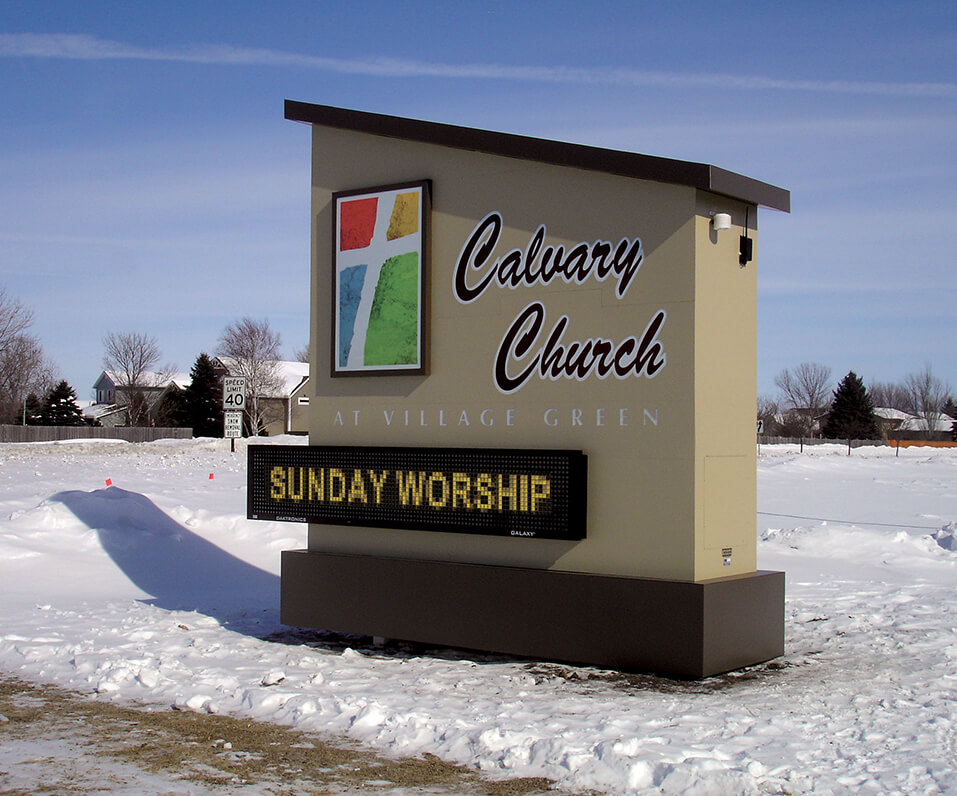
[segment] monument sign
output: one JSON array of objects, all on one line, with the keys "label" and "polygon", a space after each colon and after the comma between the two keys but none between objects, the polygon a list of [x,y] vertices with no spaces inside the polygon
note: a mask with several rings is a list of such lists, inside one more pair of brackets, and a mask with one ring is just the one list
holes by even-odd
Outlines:
[{"label": "monument sign", "polygon": [[789,210],[788,191],[711,166],[288,101],[286,117],[312,126],[312,267],[310,447],[250,448],[249,516],[309,522],[308,549],[282,554],[282,621],[290,624],[699,678],[774,657],[783,651],[783,573],[756,571],[755,453],[757,206]]}]

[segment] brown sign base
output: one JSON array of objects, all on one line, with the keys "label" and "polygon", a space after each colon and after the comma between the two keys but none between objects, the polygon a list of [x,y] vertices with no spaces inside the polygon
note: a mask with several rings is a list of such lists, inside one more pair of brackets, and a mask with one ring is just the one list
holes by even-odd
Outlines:
[{"label": "brown sign base", "polygon": [[282,552],[281,622],[290,625],[488,651],[630,671],[651,672],[675,677],[697,679],[769,660],[784,653],[784,573],[762,571],[749,575],[698,582],[671,581],[480,565],[334,554],[297,550]]}]

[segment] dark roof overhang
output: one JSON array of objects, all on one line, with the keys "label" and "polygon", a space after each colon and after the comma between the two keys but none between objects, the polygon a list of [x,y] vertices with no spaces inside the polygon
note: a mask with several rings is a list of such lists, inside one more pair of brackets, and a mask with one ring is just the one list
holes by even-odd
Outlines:
[{"label": "dark roof overhang", "polygon": [[606,173],[633,178],[692,187],[773,209],[790,212],[790,193],[785,189],[707,164],[692,162],[511,134],[287,100],[284,115],[287,120],[454,148]]}]

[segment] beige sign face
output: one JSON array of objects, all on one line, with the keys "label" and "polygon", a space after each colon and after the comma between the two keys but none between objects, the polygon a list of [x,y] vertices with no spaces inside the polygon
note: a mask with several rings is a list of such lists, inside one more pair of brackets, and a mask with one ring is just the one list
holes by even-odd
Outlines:
[{"label": "beige sign face", "polygon": [[[754,571],[754,433],[755,268],[738,266],[736,230],[713,232],[708,213],[716,207],[743,223],[745,205],[688,188],[314,126],[313,199],[313,393],[309,439],[313,445],[576,450],[587,455],[587,535],[579,540],[517,538],[421,532],[402,528],[311,526],[309,546],[316,550],[690,580]],[[430,340],[427,372],[348,379],[330,377],[334,347],[330,334],[334,195],[368,186],[423,181],[432,184],[430,284],[422,309]]]}]

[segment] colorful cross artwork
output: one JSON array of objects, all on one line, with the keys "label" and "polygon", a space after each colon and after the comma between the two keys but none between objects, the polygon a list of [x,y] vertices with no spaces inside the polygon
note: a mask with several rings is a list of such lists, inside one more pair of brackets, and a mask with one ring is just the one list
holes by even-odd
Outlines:
[{"label": "colorful cross artwork", "polygon": [[424,308],[429,200],[429,181],[334,193],[333,376],[425,373]]}]

